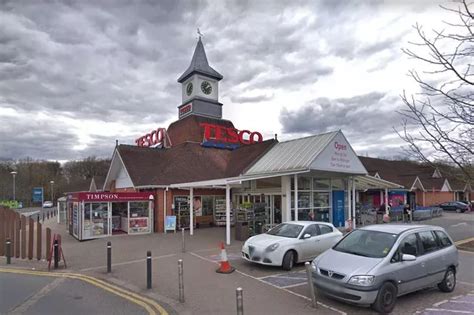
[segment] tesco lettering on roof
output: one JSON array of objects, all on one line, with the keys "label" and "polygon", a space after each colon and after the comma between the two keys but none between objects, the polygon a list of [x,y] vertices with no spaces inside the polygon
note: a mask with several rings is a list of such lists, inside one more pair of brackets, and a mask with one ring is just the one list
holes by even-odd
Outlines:
[{"label": "tesco lettering on roof", "polygon": [[248,130],[238,130],[234,128],[217,125],[213,124],[205,123],[201,123],[200,126],[204,128],[204,140],[213,140],[221,142],[232,143],[251,144],[263,141],[263,136],[258,132],[252,132]]},{"label": "tesco lettering on roof", "polygon": [[144,147],[151,147],[159,145],[164,143],[166,135],[166,129],[164,128],[159,128],[155,130],[154,130],[147,134],[135,140],[137,146]]}]

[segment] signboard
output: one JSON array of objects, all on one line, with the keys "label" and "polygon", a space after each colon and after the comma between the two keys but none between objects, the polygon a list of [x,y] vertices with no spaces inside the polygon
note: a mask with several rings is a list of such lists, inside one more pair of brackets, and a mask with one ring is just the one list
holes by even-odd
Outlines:
[{"label": "signboard", "polygon": [[41,187],[35,187],[34,189],[33,187],[32,199],[33,203],[43,203],[43,188]]},{"label": "signboard", "polygon": [[333,191],[333,225],[336,227],[342,227],[345,225],[344,206],[344,191]]},{"label": "signboard", "polygon": [[192,111],[192,103],[187,103],[189,104],[184,105],[179,108],[179,118],[181,118]]},{"label": "signboard", "polygon": [[176,216],[166,216],[165,223],[165,232],[168,231],[176,231]]},{"label": "signboard", "polygon": [[204,128],[204,137],[203,146],[210,146],[209,142],[213,143],[215,142],[219,143],[234,144],[245,144],[243,145],[251,144],[263,141],[263,136],[258,132],[252,132],[248,130],[238,130],[234,128],[217,125],[213,124],[205,123],[201,123],[200,126]]},{"label": "signboard", "polygon": [[167,134],[165,128],[159,128],[155,130],[154,130],[149,133],[144,135],[145,136],[140,137],[135,140],[137,146],[142,147],[153,147],[161,145],[165,146]]},{"label": "signboard", "polygon": [[144,200],[148,201],[154,199],[154,196],[152,194],[145,192],[113,192],[115,193],[107,192],[94,193],[92,192],[83,192],[78,194],[78,199],[82,201],[97,201],[116,202],[123,201]]}]

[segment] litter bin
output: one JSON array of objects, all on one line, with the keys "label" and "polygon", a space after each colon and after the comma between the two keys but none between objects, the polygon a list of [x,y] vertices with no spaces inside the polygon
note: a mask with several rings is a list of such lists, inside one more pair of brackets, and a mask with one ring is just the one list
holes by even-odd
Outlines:
[{"label": "litter bin", "polygon": [[235,227],[235,239],[240,241],[244,241],[248,239],[249,237],[249,229],[248,222],[236,222]]}]

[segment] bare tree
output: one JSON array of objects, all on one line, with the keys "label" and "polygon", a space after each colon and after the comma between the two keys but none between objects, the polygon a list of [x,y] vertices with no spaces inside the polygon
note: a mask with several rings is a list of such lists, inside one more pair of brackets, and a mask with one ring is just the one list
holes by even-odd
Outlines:
[{"label": "bare tree", "polygon": [[447,30],[433,30],[428,34],[424,31],[422,26],[417,24],[414,27],[419,38],[419,42],[410,42],[412,48],[402,49],[404,53],[418,61],[430,69],[419,72],[415,70],[409,71],[409,75],[417,82],[420,88],[420,92],[410,96],[404,91],[401,98],[405,105],[399,113],[403,115],[402,130],[395,130],[401,138],[408,143],[408,151],[422,161],[430,163],[435,160],[445,160],[459,168],[467,181],[474,179],[473,167],[474,155],[474,25],[473,4],[464,0],[459,2],[457,8],[441,6],[441,8],[452,14],[456,15],[457,22],[444,22]]}]

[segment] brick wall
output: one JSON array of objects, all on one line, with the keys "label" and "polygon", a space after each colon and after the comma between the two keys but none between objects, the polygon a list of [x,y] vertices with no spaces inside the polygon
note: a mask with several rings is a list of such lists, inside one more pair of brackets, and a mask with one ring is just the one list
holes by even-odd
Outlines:
[{"label": "brick wall", "polygon": [[429,191],[425,192],[424,199],[423,196],[423,192],[421,191],[416,191],[416,204],[422,206],[429,206],[434,205],[445,202],[452,201],[453,201],[455,197],[453,192],[446,192],[434,191],[436,192]]}]

